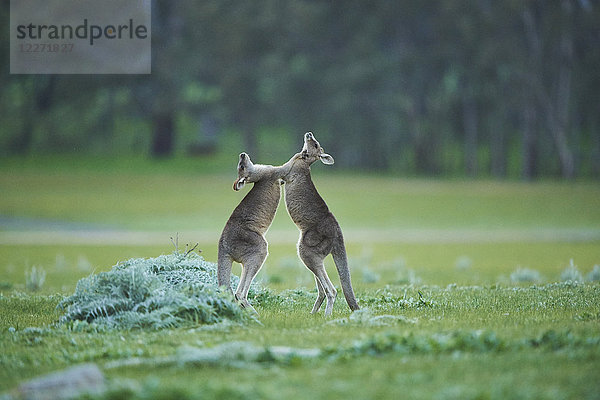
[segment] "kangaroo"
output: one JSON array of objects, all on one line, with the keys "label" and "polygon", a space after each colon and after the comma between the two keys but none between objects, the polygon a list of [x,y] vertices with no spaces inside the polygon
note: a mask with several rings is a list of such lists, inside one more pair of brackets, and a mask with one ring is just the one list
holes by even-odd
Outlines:
[{"label": "kangaroo", "polygon": [[343,235],[339,224],[318,192],[311,179],[310,165],[318,160],[329,166],[334,163],[333,157],[326,153],[310,131],[304,137],[304,144],[302,150],[289,161],[290,167],[289,173],[283,177],[285,184],[285,199],[287,210],[291,218],[300,230],[300,237],[297,247],[299,256],[308,269],[314,273],[318,294],[311,313],[318,312],[325,298],[327,299],[325,312],[326,316],[331,315],[337,292],[329,278],[324,267],[323,260],[331,252],[340,278],[343,293],[351,310],[358,310],[359,306],[352,287]]},{"label": "kangaroo", "polygon": [[218,285],[226,287],[231,294],[230,279],[233,260],[243,265],[240,281],[234,296],[241,306],[256,311],[248,301],[247,296],[252,281],[262,266],[268,254],[268,244],[264,237],[274,218],[280,200],[282,177],[288,173],[292,164],[292,160],[281,166],[254,164],[246,153],[240,153],[238,167],[238,176],[233,185],[233,190],[238,191],[247,183],[254,183],[252,188],[233,211],[224,228],[218,244],[218,266],[217,271]]}]

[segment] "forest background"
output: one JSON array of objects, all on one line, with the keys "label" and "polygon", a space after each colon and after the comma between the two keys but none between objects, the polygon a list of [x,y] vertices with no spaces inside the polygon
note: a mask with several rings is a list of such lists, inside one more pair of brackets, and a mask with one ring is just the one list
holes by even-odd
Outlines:
[{"label": "forest background", "polygon": [[[537,1],[435,0],[414,2],[364,1],[331,2],[266,0],[249,2],[207,0],[171,2],[152,1],[152,73],[148,75],[9,75],[8,29],[0,30],[0,156],[82,155],[86,156],[213,157],[226,151],[230,155],[245,150],[263,164],[284,161],[301,146],[300,135],[311,129],[340,167],[415,176],[449,176],[492,177],[530,180],[543,178],[600,178],[600,4],[590,0]],[[8,27],[9,2],[1,2],[0,17]]]}]

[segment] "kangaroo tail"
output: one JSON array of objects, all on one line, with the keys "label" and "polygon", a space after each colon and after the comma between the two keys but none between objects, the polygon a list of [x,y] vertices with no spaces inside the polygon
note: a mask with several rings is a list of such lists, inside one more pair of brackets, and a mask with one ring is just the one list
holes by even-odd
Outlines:
[{"label": "kangaroo tail", "polygon": [[233,261],[229,255],[219,246],[218,253],[217,277],[218,281],[218,286],[221,287],[223,286],[227,288],[228,292],[233,295],[230,282],[232,266]]},{"label": "kangaroo tail", "polygon": [[343,239],[340,235],[334,246],[332,251],[332,255],[340,278],[343,294],[349,307],[352,311],[358,310],[359,308],[351,283],[350,271],[348,266],[347,255]]}]

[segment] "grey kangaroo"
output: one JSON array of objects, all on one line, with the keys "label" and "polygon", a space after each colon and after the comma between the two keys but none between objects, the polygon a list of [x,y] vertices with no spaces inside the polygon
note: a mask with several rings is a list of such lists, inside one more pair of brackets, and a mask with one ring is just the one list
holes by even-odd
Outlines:
[{"label": "grey kangaroo", "polygon": [[243,267],[240,281],[234,296],[241,306],[256,312],[247,299],[248,292],[252,281],[262,266],[268,254],[268,245],[264,237],[274,218],[280,200],[282,177],[288,173],[292,164],[292,160],[281,166],[254,164],[246,153],[240,153],[238,167],[238,176],[233,185],[233,190],[238,191],[247,183],[254,183],[253,187],[234,210],[224,228],[218,244],[218,285],[227,287],[229,292],[233,294],[230,285],[231,270],[233,261],[241,263]]},{"label": "grey kangaroo", "polygon": [[318,160],[327,165],[333,164],[335,159],[326,153],[310,131],[304,135],[304,144],[301,152],[297,154],[287,163],[291,165],[289,173],[283,177],[285,184],[285,200],[287,209],[291,218],[300,230],[300,238],[298,244],[298,255],[309,270],[314,273],[318,292],[318,296],[311,312],[317,313],[326,297],[325,315],[331,315],[337,292],[329,278],[324,267],[323,260],[328,254],[332,254],[340,279],[343,292],[350,310],[358,310],[359,308],[352,286],[343,236],[340,226],[323,199],[319,194],[311,178],[310,165]]}]

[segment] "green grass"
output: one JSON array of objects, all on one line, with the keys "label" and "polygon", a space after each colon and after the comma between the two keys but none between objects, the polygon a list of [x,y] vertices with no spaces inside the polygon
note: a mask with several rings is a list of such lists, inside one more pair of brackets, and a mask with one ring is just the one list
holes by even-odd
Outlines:
[{"label": "green grass", "polygon": [[[104,372],[117,384],[124,376],[144,385],[150,380],[159,383],[153,391],[180,390],[198,395],[206,391],[232,391],[241,397],[243,387],[254,397],[275,398],[279,389],[285,393],[319,398],[340,397],[355,392],[362,397],[373,398],[384,394],[389,397],[407,390],[411,397],[427,398],[446,391],[492,398],[528,396],[554,398],[591,398],[600,387],[595,377],[600,348],[599,315],[600,289],[597,285],[552,285],[541,287],[515,289],[508,287],[459,287],[455,288],[392,286],[382,291],[361,292],[360,300],[377,314],[401,315],[415,323],[398,322],[387,326],[371,326],[366,323],[337,325],[322,317],[307,315],[312,298],[303,294],[292,296],[294,301],[272,302],[258,307],[263,325],[228,326],[215,330],[193,329],[174,329],[159,331],[103,332],[78,332],[56,328],[36,330],[18,328],[14,333],[7,330],[11,322],[3,318],[0,324],[2,363],[0,381],[6,389],[15,381],[80,362],[93,361],[107,367]],[[266,362],[244,364],[239,367],[171,364],[161,368],[150,365],[113,369],[109,366],[112,361],[137,357],[148,358],[172,356],[183,346],[203,348],[238,340],[248,341],[260,346],[281,345],[303,348],[320,348],[337,354],[335,358],[325,357],[307,361],[297,361],[290,365]],[[2,305],[16,314],[28,314],[33,303],[44,309],[43,314],[57,317],[52,307],[59,299],[32,297],[26,302],[16,296],[0,297]],[[423,344],[442,335],[468,335],[481,330],[491,333],[492,342],[442,342],[439,347],[430,348]],[[407,339],[417,347],[399,348],[388,347],[389,338]],[[349,313],[338,303],[333,316],[333,320],[346,317]],[[423,376],[406,389],[397,386],[415,376]],[[419,304],[417,290],[422,291],[428,305]],[[52,318],[42,317],[38,324],[48,323]],[[312,383],[305,393],[301,387]]]},{"label": "green grass", "polygon": [[[0,392],[11,389],[26,379],[83,362],[96,362],[107,376],[113,398],[329,398],[502,399],[506,398],[595,399],[600,391],[598,368],[600,360],[600,285],[596,282],[580,284],[557,283],[571,259],[585,277],[600,261],[600,187],[596,183],[447,181],[329,173],[325,166],[315,165],[315,183],[345,231],[355,290],[361,305],[389,323],[380,327],[372,319],[352,320],[340,292],[332,318],[308,314],[316,295],[312,275],[298,261],[295,251],[296,229],[282,206],[268,235],[270,255],[258,277],[273,295],[254,301],[262,324],[126,331],[98,331],[82,326],[71,329],[54,325],[61,315],[55,306],[74,291],[79,278],[110,269],[117,262],[136,257],[154,257],[174,251],[168,237],[180,231],[180,242],[199,242],[207,261],[216,261],[216,240],[230,213],[244,195],[230,190],[235,174],[236,153],[226,158],[222,154],[207,160],[175,160],[157,163],[141,159],[84,159],[0,160]],[[322,349],[324,355],[311,359],[245,361],[233,366],[219,361],[212,364],[176,362],[159,365],[153,363],[166,358],[177,360],[182,347],[204,349],[235,341],[244,341],[256,346],[284,346]],[[45,282],[38,292],[26,290],[26,272],[35,266],[47,272]],[[539,271],[541,283],[511,282],[510,275],[520,267]],[[330,257],[325,264],[334,283],[340,285]],[[148,361],[137,366],[117,366],[136,357]],[[98,243],[84,236],[87,231],[100,232]],[[81,241],[68,243],[70,237]]]},{"label": "green grass", "polygon": [[[416,283],[445,286],[452,283],[464,285],[488,285],[496,283],[510,284],[510,274],[520,267],[534,269],[542,274],[542,283],[560,281],[560,275],[572,258],[584,276],[591,272],[594,265],[600,265],[600,242],[593,242],[558,243],[554,242],[532,243],[402,244],[371,244],[347,243],[354,285],[358,290],[375,289],[387,284],[409,283],[411,276],[417,279]],[[25,291],[25,272],[33,266],[42,267],[46,273],[46,279],[40,293],[72,293],[78,280],[94,272],[108,271],[117,262],[131,258],[153,257],[173,251],[171,243],[160,246],[24,245],[0,245],[0,286]],[[312,275],[301,263],[295,253],[295,243],[269,245],[269,256],[257,278],[263,281],[270,288],[278,291],[300,287],[312,288],[315,284]],[[201,243],[205,260],[216,261],[216,243]],[[328,272],[334,283],[339,284],[333,260],[329,257],[325,259]],[[456,264],[463,257],[470,259],[470,266],[462,268]],[[369,271],[379,275],[378,280],[374,282],[369,281]],[[235,263],[233,272],[239,275],[242,268]]]},{"label": "green grass", "polygon": [[[155,164],[145,160],[132,160],[130,167],[122,160],[99,159],[63,161],[56,166],[52,160],[35,164],[10,162],[0,163],[0,215],[36,220],[45,219],[127,229],[173,231],[201,230],[220,231],[232,210],[248,190],[237,193],[230,189],[235,176],[237,154],[232,154],[229,168],[223,168],[216,174],[203,173],[206,161],[175,161]],[[325,175],[330,172],[324,164],[313,167],[317,187],[345,229],[535,229],[600,228],[600,186],[596,183],[526,183],[481,181],[439,181],[345,174]],[[279,212],[272,230],[295,230],[285,212]]]}]

